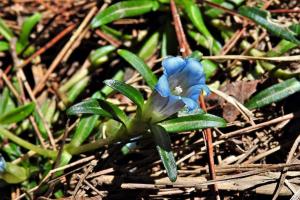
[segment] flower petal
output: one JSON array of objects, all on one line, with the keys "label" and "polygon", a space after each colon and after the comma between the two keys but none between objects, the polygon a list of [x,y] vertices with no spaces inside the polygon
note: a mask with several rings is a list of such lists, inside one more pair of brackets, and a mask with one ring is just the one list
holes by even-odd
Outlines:
[{"label": "flower petal", "polygon": [[186,82],[187,80],[187,83],[188,87],[201,83],[205,84],[205,75],[203,71],[203,68],[201,64],[198,60],[192,58],[188,58],[187,60],[186,58],[186,64],[183,70],[180,73],[182,78],[183,76]]},{"label": "flower petal", "polygon": [[169,98],[169,100],[166,106],[161,110],[161,114],[167,117],[168,117],[176,113],[184,107],[185,103],[183,102],[181,97],[173,95],[170,95]]},{"label": "flower petal", "polygon": [[185,64],[186,63],[184,59],[180,57],[167,57],[162,61],[162,65],[164,69],[164,74],[167,74],[165,75],[170,76],[180,71],[184,68]]},{"label": "flower petal", "polygon": [[166,97],[170,95],[170,90],[168,80],[166,75],[162,75],[159,79],[157,85],[156,83],[155,89],[161,96]]},{"label": "flower petal", "polygon": [[191,111],[192,111],[199,107],[197,102],[193,100],[190,98],[183,97],[182,100],[185,104],[188,110]]},{"label": "flower petal", "polygon": [[189,88],[185,96],[188,98],[190,98],[194,100],[194,101],[198,101],[199,96],[202,90],[203,92],[203,90],[207,93],[205,94],[210,94],[210,91],[208,87],[206,86],[208,85],[202,84],[197,84],[199,85],[195,85]]}]

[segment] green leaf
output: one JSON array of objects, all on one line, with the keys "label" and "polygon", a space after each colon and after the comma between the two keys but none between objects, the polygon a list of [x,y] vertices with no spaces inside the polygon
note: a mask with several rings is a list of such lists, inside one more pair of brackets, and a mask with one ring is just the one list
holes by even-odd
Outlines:
[{"label": "green leaf", "polygon": [[3,19],[0,18],[0,35],[1,35],[8,41],[10,41],[12,37],[14,37],[13,33],[6,24]]},{"label": "green leaf", "polygon": [[123,49],[119,49],[121,50],[118,50],[118,54],[122,57],[136,69],[141,75],[145,80],[146,82],[150,87],[152,89],[154,88],[156,83],[157,83],[157,79],[155,75],[154,74],[144,62],[143,60],[134,54],[129,51]]},{"label": "green leaf", "polygon": [[0,116],[0,124],[10,124],[15,123],[21,121],[31,114],[34,111],[35,105],[34,103],[30,103],[16,108]]},{"label": "green leaf", "polygon": [[26,169],[17,165],[10,163],[6,163],[6,168],[4,173],[0,173],[0,179],[2,179],[8,183],[11,184],[15,184],[20,183],[26,180],[27,179],[29,174],[28,173]]},{"label": "green leaf", "polygon": [[105,9],[96,15],[96,17],[92,20],[91,24],[92,28],[96,28],[98,27],[122,18],[137,16],[153,11],[157,10],[159,6],[159,3],[155,1],[146,0],[142,0],[136,1],[138,0],[134,0],[130,1],[127,1],[119,2]]},{"label": "green leaf", "polygon": [[249,100],[245,105],[246,107],[250,109],[259,108],[272,103],[275,102],[279,101],[299,91],[300,91],[300,83],[296,78],[292,78],[282,82],[274,85],[260,92]]},{"label": "green leaf", "polygon": [[296,34],[288,28],[274,22],[271,17],[270,13],[266,11],[258,9],[259,8],[245,6],[241,6],[239,9],[240,14],[249,18],[266,29],[271,33],[279,37],[295,43],[299,45],[300,45],[300,41],[295,37]]},{"label": "green leaf", "polygon": [[120,81],[109,79],[111,80],[105,80],[104,83],[114,89],[118,91],[127,97],[137,105],[139,109],[142,109],[144,102],[143,96],[142,95],[138,90],[131,86]]},{"label": "green leaf", "polygon": [[105,117],[112,118],[113,116],[109,113],[100,107],[100,105],[97,99],[90,99],[85,101],[84,101],[74,105],[70,107],[67,111],[67,115],[71,115],[86,114],[90,114],[99,115]]},{"label": "green leaf", "polygon": [[291,24],[293,25],[289,26],[290,31],[291,29],[298,37],[300,34],[300,24]]},{"label": "green leaf", "polygon": [[114,119],[121,122],[126,126],[129,120],[127,116],[124,111],[123,111],[117,106],[111,103],[104,100],[98,99],[99,104],[101,107],[102,108],[113,116]]},{"label": "green leaf", "polygon": [[156,32],[151,35],[151,36],[144,44],[140,50],[138,54],[138,56],[144,60],[146,60],[150,58],[156,51],[158,49],[159,39],[159,32]]},{"label": "green leaf", "polygon": [[[115,90],[110,87],[106,85],[101,89],[101,93],[102,93],[106,96],[108,96],[114,92]],[[122,81],[124,78],[124,72],[122,70],[118,70],[118,72],[111,78],[114,80]]]},{"label": "green leaf", "polygon": [[5,113],[10,111],[15,108],[15,105],[10,95],[9,89],[6,86],[3,90],[2,95],[0,95],[0,112],[2,115],[5,114]]},{"label": "green leaf", "polygon": [[196,3],[193,2],[193,0],[177,0],[179,5],[182,5],[188,17],[196,28],[197,28],[197,30],[203,34],[208,41],[209,43],[209,49],[213,49],[213,52],[219,52],[221,48],[221,45],[214,39],[212,35],[207,28],[204,22],[202,14],[199,8]]},{"label": "green leaf", "polygon": [[164,128],[158,125],[150,125],[150,129],[152,134],[153,134],[157,149],[163,164],[167,172],[169,178],[171,182],[175,182],[177,178],[177,168],[175,158],[171,148],[171,142],[169,134],[168,134]]},{"label": "green leaf", "polygon": [[0,52],[7,51],[9,50],[9,44],[8,43],[4,41],[0,41]]},{"label": "green leaf", "polygon": [[73,137],[69,145],[70,147],[75,148],[81,145],[91,133],[94,128],[99,117],[99,115],[93,115],[91,116],[86,116],[82,117],[76,129]]},{"label": "green leaf", "polygon": [[226,121],[222,118],[209,114],[200,114],[196,115],[192,115],[180,117],[173,119],[165,121],[159,124],[163,127],[164,127],[167,132],[180,132],[197,130],[205,128],[214,127],[225,127],[226,125]]},{"label": "green leaf", "polygon": [[[98,120],[100,116],[98,115],[94,115],[90,116],[83,116],[80,120],[73,136],[71,140],[70,144],[66,145],[66,149],[75,148],[76,148],[82,144],[89,136],[92,132],[96,125],[97,121]],[[101,98],[101,96],[100,92],[95,92],[92,96],[91,98],[93,99],[97,99]]]},{"label": "green leaf", "polygon": [[112,52],[117,48],[111,45],[107,45],[109,46],[104,46],[97,49],[91,52],[89,56],[89,59],[92,64],[92,65],[97,66],[98,66],[104,62],[107,61],[107,57],[106,55]]},{"label": "green leaf", "polygon": [[23,47],[28,44],[29,40],[29,37],[32,31],[32,30],[41,19],[42,15],[40,13],[36,13],[31,16],[25,19],[23,24],[22,25],[20,36],[18,42],[22,44],[23,46]]}]

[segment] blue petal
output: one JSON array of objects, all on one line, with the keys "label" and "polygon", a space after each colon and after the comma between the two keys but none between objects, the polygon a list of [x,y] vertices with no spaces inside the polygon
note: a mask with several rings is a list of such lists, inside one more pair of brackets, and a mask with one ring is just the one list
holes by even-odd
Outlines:
[{"label": "blue petal", "polygon": [[161,96],[158,92],[154,91],[152,94],[151,98],[150,98],[152,102],[151,101],[152,106],[152,110],[156,110],[154,111],[159,112],[166,107],[169,101],[169,97],[165,97]]},{"label": "blue petal", "polygon": [[195,59],[191,58],[187,58],[189,59],[186,59],[186,64],[183,70],[180,73],[182,78],[182,76],[184,76],[187,82],[188,87],[189,86],[192,86],[201,83],[205,83],[205,75],[203,71],[203,68],[200,62]]},{"label": "blue petal", "polygon": [[159,112],[163,115],[167,117],[168,117],[176,113],[184,107],[185,103],[183,102],[181,97],[173,95],[168,96],[169,100],[167,104],[167,105]]},{"label": "blue petal", "polygon": [[164,74],[167,74],[165,75],[170,76],[180,71],[184,68],[186,62],[185,61],[185,60],[180,57],[167,57],[162,61],[162,65],[164,69]]},{"label": "blue petal", "polygon": [[190,98],[183,97],[182,100],[185,104],[189,111],[195,110],[195,109],[199,107],[197,102],[193,100]]},{"label": "blue petal", "polygon": [[192,100],[198,101],[199,96],[201,92],[202,91],[204,90],[208,95],[210,92],[209,87],[208,89],[207,85],[203,84],[197,84],[199,85],[195,85],[189,88],[186,94],[186,97],[189,98],[194,99]]},{"label": "blue petal", "polygon": [[168,80],[166,75],[162,75],[159,79],[157,85],[156,83],[155,89],[161,96],[166,97],[170,95],[170,90]]}]

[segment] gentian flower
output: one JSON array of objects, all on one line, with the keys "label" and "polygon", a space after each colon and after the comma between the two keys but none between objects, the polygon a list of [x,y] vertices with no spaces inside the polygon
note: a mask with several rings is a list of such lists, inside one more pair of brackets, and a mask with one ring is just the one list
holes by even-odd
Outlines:
[{"label": "gentian flower", "polygon": [[163,71],[163,75],[159,79],[152,94],[145,107],[145,114],[144,118],[147,118],[151,120],[151,122],[157,122],[162,120],[176,113],[180,110],[185,107],[187,111],[192,111],[199,108],[198,103],[198,98],[202,90],[209,94],[209,90],[205,82],[205,75],[203,71],[203,67],[199,61],[193,58],[188,58],[184,59],[180,57],[167,57],[162,61]]},{"label": "gentian flower", "polygon": [[3,173],[4,172],[6,167],[6,163],[3,157],[0,155],[0,173]]}]

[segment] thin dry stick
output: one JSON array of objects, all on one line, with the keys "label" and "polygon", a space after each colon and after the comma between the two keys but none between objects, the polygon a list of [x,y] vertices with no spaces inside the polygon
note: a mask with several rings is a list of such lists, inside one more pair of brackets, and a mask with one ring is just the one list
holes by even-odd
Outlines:
[{"label": "thin dry stick", "polygon": [[[96,158],[94,157],[96,156],[91,156],[84,158],[69,164],[61,167],[56,168],[52,170],[50,170],[43,180],[39,183],[39,185],[27,191],[29,193],[31,193],[35,191],[43,184],[47,181],[49,177],[51,177],[54,173],[65,170],[65,169],[73,167],[78,165],[84,163],[88,162]],[[20,195],[16,200],[22,199],[22,198],[26,196],[25,192],[24,194]],[[76,170],[80,169],[81,168],[77,168]]]},{"label": "thin dry stick", "polygon": [[[224,48],[223,46],[223,51],[225,48],[225,51],[223,55],[227,54],[231,49],[233,47],[234,47],[240,38],[244,33],[246,30],[247,26],[248,26],[250,21],[247,21],[242,29],[237,31],[236,32],[230,39],[227,44],[225,44]],[[272,2],[274,0],[271,0],[267,2],[263,5],[263,9],[267,9]],[[245,16],[244,18],[246,18]]]},{"label": "thin dry stick", "polygon": [[211,91],[219,96],[232,105],[246,118],[251,125],[255,125],[255,124],[253,120],[253,113],[237,100],[234,97],[230,96],[223,92],[219,90],[215,89],[212,87],[210,87],[210,89]]},{"label": "thin dry stick", "polygon": [[107,34],[106,34],[98,29],[94,32],[98,35],[98,36],[110,43],[112,45],[116,47],[122,46],[121,45],[122,43],[118,40],[114,38]]},{"label": "thin dry stick", "polygon": [[37,101],[33,94],[30,86],[22,69],[20,68],[18,71],[17,75],[19,75],[21,79],[22,80],[26,90],[29,95],[31,99],[35,104],[35,107],[38,114],[41,119],[46,131],[51,145],[54,151],[55,149],[56,151],[56,147],[55,143],[54,138],[51,131],[49,127],[49,125],[43,114]]},{"label": "thin dry stick", "polygon": [[97,193],[99,195],[102,197],[104,196],[104,193],[100,191],[96,188],[90,183],[86,180],[84,180],[84,183]]},{"label": "thin dry stick", "polygon": [[185,57],[190,55],[191,53],[191,51],[188,43],[186,39],[185,35],[180,18],[179,14],[178,14],[176,6],[174,0],[171,0],[170,3],[171,10],[173,18],[175,29],[177,37],[180,47],[180,51]]},{"label": "thin dry stick", "polygon": [[244,28],[242,29],[241,30],[234,33],[234,34],[229,40],[223,47],[221,51],[221,55],[225,55],[234,47],[236,43],[244,33],[246,29]]},{"label": "thin dry stick", "polygon": [[59,41],[66,35],[72,31],[75,27],[75,24],[71,24],[65,29],[59,33],[44,46],[37,51],[19,65],[18,64],[17,68],[22,68],[26,66],[28,64],[35,58],[38,56],[42,55],[43,53],[53,46]]},{"label": "thin dry stick", "polygon": [[[288,169],[286,168],[284,168],[281,173],[279,181],[274,192],[274,196],[273,196],[272,200],[276,200],[279,195],[280,192],[283,186],[287,175]],[[288,157],[286,163],[286,164],[290,164],[294,154],[298,147],[300,142],[300,136],[299,134],[293,145],[288,155]]]},{"label": "thin dry stick", "polygon": [[80,44],[82,40],[88,32],[90,28],[89,26],[86,26],[83,30],[78,36],[69,49],[63,57],[61,61],[63,63],[67,62],[67,61],[73,52]]},{"label": "thin dry stick", "polygon": [[89,12],[78,28],[74,33],[70,39],[67,43],[59,53],[51,64],[45,75],[44,75],[42,79],[36,86],[33,91],[34,96],[35,95],[42,90],[45,85],[47,81],[47,80],[53,71],[54,71],[61,61],[66,54],[69,49],[83,30],[88,24],[97,11],[97,7],[93,7]]},{"label": "thin dry stick", "polygon": [[[263,39],[266,37],[267,33],[265,30],[258,39],[254,42],[246,49],[239,55],[245,55],[253,48]],[[235,65],[237,62],[237,60],[232,61],[234,62],[228,64],[228,68],[230,68],[234,66],[235,66]]]},{"label": "thin dry stick", "polygon": [[300,111],[297,112],[288,114],[274,119],[269,121],[265,122],[241,129],[231,132],[222,135],[217,139],[227,139],[231,137],[234,137],[239,135],[248,133],[263,127],[276,123],[287,120],[300,117]]},{"label": "thin dry stick", "polygon": [[300,55],[288,56],[270,57],[264,57],[254,56],[236,55],[222,55],[218,56],[202,56],[202,59],[215,60],[258,60],[269,61],[280,62],[284,62],[299,61],[300,59]]},{"label": "thin dry stick", "polygon": [[[212,137],[212,133],[210,128],[206,128],[208,129],[204,129],[204,134],[207,146],[207,149],[209,161],[209,168],[210,176],[212,180],[215,180],[216,178],[215,166],[214,159],[213,154],[214,156],[213,144]],[[203,94],[201,94],[200,97],[200,104],[202,109],[206,112],[207,112],[207,109],[205,103]],[[215,194],[216,199],[220,199],[220,198],[217,185],[215,184],[213,184],[212,187]]]},{"label": "thin dry stick", "polygon": [[90,165],[87,170],[85,170],[84,174],[81,175],[80,179],[77,184],[72,195],[75,198],[78,191],[82,184],[82,183],[88,175],[91,171],[92,173],[93,168],[96,166],[98,161],[97,160],[93,160],[90,164]]},{"label": "thin dry stick", "polygon": [[[176,35],[180,46],[180,50],[185,57],[191,54],[191,50],[187,41],[185,35],[180,18],[180,17],[177,11],[176,5],[174,1],[175,0],[171,0],[170,3],[171,10],[175,27]],[[205,136],[207,143],[207,148],[209,160],[209,166],[211,178],[213,181],[216,177],[214,166],[213,151],[212,137],[211,128],[210,130],[209,128],[204,130]],[[216,184],[213,184],[212,187],[213,192],[215,193],[215,197],[216,199],[220,199],[217,186]],[[201,92],[200,97],[201,106],[206,112],[206,106],[204,100],[203,95]]]},{"label": "thin dry stick", "polygon": [[248,164],[253,163],[259,160],[260,160],[265,157],[278,151],[278,149],[279,151],[281,147],[279,146],[276,147],[271,149],[265,152],[261,153],[254,157],[244,162],[243,164]]}]

